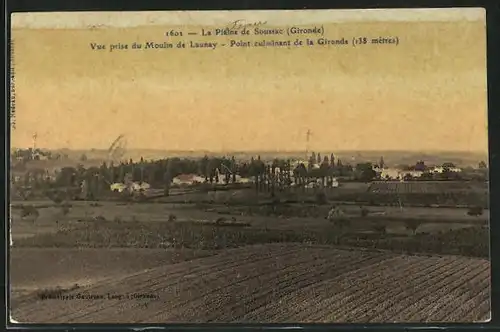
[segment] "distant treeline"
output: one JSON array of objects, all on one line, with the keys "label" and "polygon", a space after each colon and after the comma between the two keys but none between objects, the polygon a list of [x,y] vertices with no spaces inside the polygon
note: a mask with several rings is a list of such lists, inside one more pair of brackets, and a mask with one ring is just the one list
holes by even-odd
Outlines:
[{"label": "distant treeline", "polygon": [[100,192],[107,189],[111,183],[146,182],[155,187],[164,189],[167,195],[174,178],[182,174],[195,174],[204,177],[206,183],[215,184],[227,184],[236,182],[237,176],[252,179],[257,190],[271,189],[278,188],[282,189],[292,184],[303,185],[314,179],[321,179],[325,185],[332,182],[334,176],[350,176],[353,172],[353,167],[349,165],[343,165],[341,161],[336,161],[332,154],[330,158],[325,158],[323,162],[319,167],[315,168],[312,163],[292,165],[292,160],[276,159],[272,162],[266,164],[258,157],[247,162],[237,162],[234,157],[210,157],[206,156],[197,160],[184,158],[173,158],[150,161],[141,160],[137,162],[132,161],[124,162],[117,165],[104,163],[99,167],[92,167],[86,168],[82,165],[75,167],[64,167],[56,173],[55,178],[49,177],[45,169],[37,169],[27,172],[21,182],[26,186],[31,186],[35,188],[49,187],[79,187],[82,182],[86,183],[91,192]]},{"label": "distant treeline", "polygon": [[[142,158],[138,161],[122,162],[116,165],[103,162],[100,167],[91,167],[85,168],[82,164],[75,167],[63,167],[54,176],[50,176],[45,169],[36,169],[25,172],[24,177],[17,184],[35,189],[54,188],[80,188],[84,182],[86,190],[86,198],[90,199],[95,198],[110,190],[110,184],[115,183],[146,182],[154,188],[162,188],[167,196],[174,178],[182,174],[195,174],[204,178],[205,182],[209,184],[226,184],[238,182],[236,177],[251,178],[256,191],[266,191],[274,194],[275,190],[285,190],[293,186],[304,187],[311,182],[326,187],[331,186],[335,178],[340,178],[345,181],[356,181],[369,182],[379,177],[378,173],[374,170],[374,166],[383,167],[383,157],[378,164],[366,163],[358,163],[354,167],[349,164],[345,164],[333,155],[323,157],[319,154],[312,153],[308,161],[304,162],[295,162],[289,159],[275,159],[271,162],[264,163],[259,156],[248,161],[238,161],[233,157],[205,157],[197,159],[183,158],[172,158],[148,161]],[[483,172],[460,173],[453,172],[445,168],[443,172],[438,174],[424,173],[420,178],[413,178],[409,173],[404,180],[470,180],[474,179],[484,181],[488,173]],[[422,167],[421,162],[417,162],[416,167]]]}]

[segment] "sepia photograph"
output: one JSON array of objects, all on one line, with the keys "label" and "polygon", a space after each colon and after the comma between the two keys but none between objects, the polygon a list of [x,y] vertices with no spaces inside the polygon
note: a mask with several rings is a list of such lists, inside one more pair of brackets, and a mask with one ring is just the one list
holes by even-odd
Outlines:
[{"label": "sepia photograph", "polygon": [[10,118],[8,302],[11,323],[263,323],[482,323],[491,320],[488,127],[485,9],[479,8],[449,8],[445,9],[292,10],[112,12],[28,12],[11,14],[10,73]]}]

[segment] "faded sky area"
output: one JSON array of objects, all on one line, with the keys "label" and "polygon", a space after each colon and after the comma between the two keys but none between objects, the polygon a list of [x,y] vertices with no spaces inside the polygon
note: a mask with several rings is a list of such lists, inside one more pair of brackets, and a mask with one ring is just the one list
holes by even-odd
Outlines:
[{"label": "faded sky area", "polygon": [[[480,9],[438,10],[301,11],[236,12],[90,13],[52,13],[16,14],[12,17],[16,100],[16,128],[12,132],[12,147],[31,146],[33,132],[37,132],[39,147],[80,149],[105,148],[121,133],[126,134],[129,147],[174,150],[304,150],[306,130],[313,132],[310,145],[312,150],[330,150],[487,151],[486,38],[484,11]],[[158,49],[152,50],[96,51],[89,46],[93,42],[104,44],[165,41],[164,32],[173,29],[184,31],[184,38],[171,38],[172,42],[184,41],[227,41],[244,37],[216,37],[186,36],[188,31],[219,27],[239,19],[250,21],[267,21],[268,27],[324,25],[325,38],[334,39],[360,37],[374,38],[390,36],[398,37],[399,45],[330,46],[275,48]],[[295,39],[297,37],[251,36],[247,40]],[[320,36],[303,36],[314,40]]]}]

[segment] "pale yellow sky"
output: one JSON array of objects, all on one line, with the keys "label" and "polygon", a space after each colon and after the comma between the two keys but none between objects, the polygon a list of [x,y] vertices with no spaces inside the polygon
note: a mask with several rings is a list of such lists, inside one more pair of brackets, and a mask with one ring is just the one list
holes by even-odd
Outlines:
[{"label": "pale yellow sky", "polygon": [[[140,22],[141,15],[126,17],[125,13],[107,14],[98,21],[83,13],[77,23],[57,14],[49,27],[50,15],[37,20],[32,15],[14,19],[13,31],[16,98],[16,129],[12,131],[12,146],[31,146],[33,132],[38,132],[38,146],[50,148],[105,148],[121,132],[127,136],[129,147],[192,150],[304,150],[306,129],[313,131],[310,148],[320,150],[440,150],[487,151],[486,50],[484,11],[441,11],[437,14],[406,11],[393,20],[379,11],[369,13],[369,22],[363,22],[356,13],[331,16],[334,23],[328,23],[322,12],[261,14],[269,25],[298,24],[303,16],[312,25],[323,24],[326,38],[338,38],[398,36],[399,45],[382,45],[286,48],[218,48],[214,50],[168,49],[111,52],[91,50],[89,43],[164,42],[164,31],[174,28],[184,31],[200,31],[200,25],[253,17],[231,12],[215,15],[214,22],[209,22],[210,15],[158,13]],[[184,36],[182,40],[227,42],[230,37],[216,37]],[[84,27],[100,22],[110,27],[94,29]],[[265,38],[251,36],[234,39],[261,40]],[[284,36],[266,39],[288,39]],[[168,15],[176,20],[165,20]]]}]

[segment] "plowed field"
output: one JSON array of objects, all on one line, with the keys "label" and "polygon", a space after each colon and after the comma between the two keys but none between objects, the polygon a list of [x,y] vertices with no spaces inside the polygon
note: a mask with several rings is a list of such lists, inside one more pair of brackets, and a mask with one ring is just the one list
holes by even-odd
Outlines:
[{"label": "plowed field", "polygon": [[219,254],[178,263],[169,263],[130,275],[101,281],[65,293],[54,299],[40,299],[34,295],[15,302],[11,316],[19,322],[42,323],[117,323],[212,322],[419,322],[468,322],[488,320],[490,311],[490,262],[485,260],[453,256],[405,256],[389,252],[346,249],[298,244],[278,245],[274,244],[245,247],[223,251]]}]

